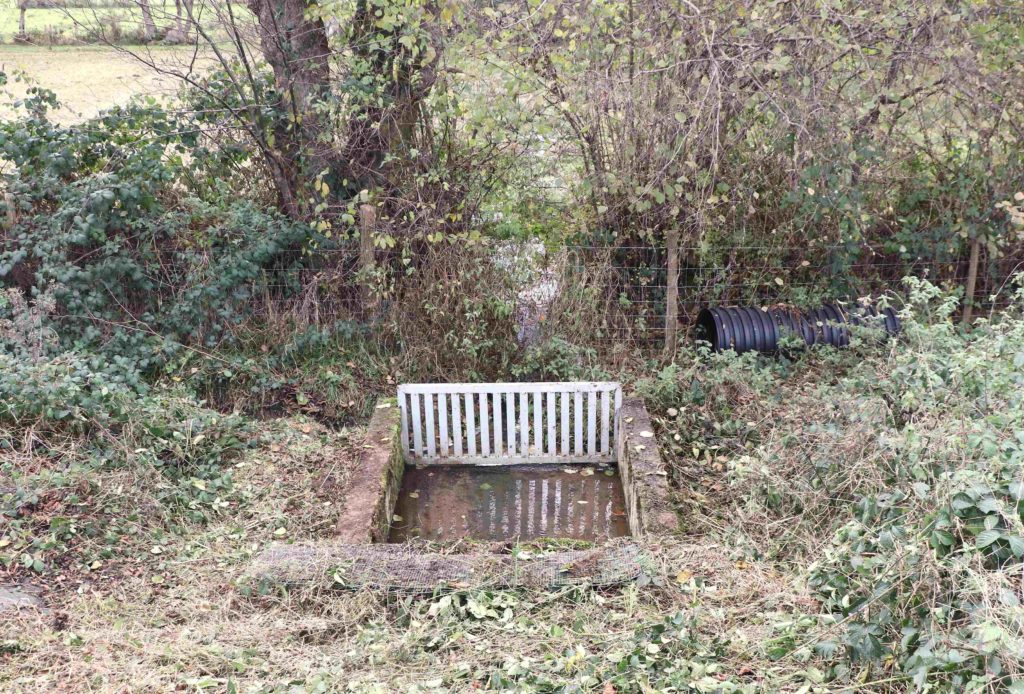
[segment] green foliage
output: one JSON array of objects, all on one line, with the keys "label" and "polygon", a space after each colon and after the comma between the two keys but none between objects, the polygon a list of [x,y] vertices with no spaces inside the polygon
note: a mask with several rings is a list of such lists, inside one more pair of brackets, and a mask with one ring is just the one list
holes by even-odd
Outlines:
[{"label": "green foliage", "polygon": [[528,347],[511,368],[511,373],[517,380],[528,381],[575,381],[608,380],[607,372],[600,366],[597,354],[593,348],[576,346],[557,335]]},{"label": "green foliage", "polygon": [[[690,367],[673,366],[637,386],[657,413],[664,449],[676,457],[677,475],[711,475],[715,487],[727,484],[734,499],[723,511],[729,540],[743,553],[806,565],[806,577],[836,628],[817,635],[807,626],[791,637],[773,639],[768,652],[773,659],[813,657],[827,664],[826,676],[840,684],[855,676],[875,678],[891,662],[900,678],[954,692],[984,686],[1005,687],[1021,675],[1020,600],[1012,586],[1024,563],[1024,418],[1024,319],[1017,313],[981,323],[966,335],[951,321],[958,301],[927,282],[911,279],[900,346],[882,353],[869,341],[789,364],[754,356],[706,355]],[[766,523],[786,522],[784,537],[762,532]],[[1024,293],[1018,291],[1017,305],[1024,308]]]},{"label": "green foliage", "polygon": [[150,104],[115,109],[79,126],[64,127],[53,124],[46,115],[57,103],[53,94],[37,90],[22,105],[24,116],[0,123],[0,155],[15,165],[4,177],[9,193],[7,214],[15,221],[3,235],[0,250],[0,279],[29,295],[49,297],[54,309],[40,320],[58,339],[46,345],[49,353],[72,349],[91,349],[109,361],[109,368],[135,383],[134,371],[151,372],[187,344],[213,346],[232,338],[231,330],[251,312],[255,287],[268,273],[300,263],[302,246],[310,237],[309,227],[291,222],[248,201],[235,199],[227,190],[205,184],[204,170],[224,165],[224,151],[212,157],[191,123]]}]

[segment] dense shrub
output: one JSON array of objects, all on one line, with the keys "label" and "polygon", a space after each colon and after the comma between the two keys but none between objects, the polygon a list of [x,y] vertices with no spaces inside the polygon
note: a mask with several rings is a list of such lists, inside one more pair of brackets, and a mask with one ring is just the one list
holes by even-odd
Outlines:
[{"label": "dense shrub", "polygon": [[[149,104],[115,109],[78,126],[64,127],[52,123],[47,113],[58,105],[52,93],[34,89],[21,105],[23,116],[0,123],[0,155],[14,165],[4,178],[9,193],[5,203],[9,223],[0,237],[0,281],[30,296],[47,296],[54,309],[39,321],[56,338],[46,344],[48,353],[87,349],[111,361],[106,370],[150,372],[186,344],[210,347],[231,338],[230,329],[250,315],[254,287],[271,272],[302,263],[302,248],[312,233],[309,226],[289,221],[251,202],[237,199],[204,172],[204,166],[226,166],[223,151],[212,158],[197,125]],[[13,305],[0,306],[0,317],[14,318]],[[234,164],[244,166],[244,153],[234,153]]]},{"label": "dense shrub", "polygon": [[674,366],[639,386],[659,415],[665,451],[673,455],[676,480],[688,491],[707,479],[704,494],[717,497],[722,509],[686,514],[691,529],[719,531],[742,554],[798,567],[820,599],[822,616],[802,627],[786,646],[772,645],[767,652],[773,659],[818,657],[830,664],[830,676],[841,684],[881,667],[895,679],[956,690],[1007,685],[1024,674],[1024,617],[1019,584],[1024,557],[1024,441],[1024,293],[1017,292],[1017,311],[963,333],[952,319],[958,300],[925,282],[911,280],[900,345],[884,350],[864,339],[844,353],[830,349],[816,351],[793,362],[750,355],[708,355],[690,367]]}]

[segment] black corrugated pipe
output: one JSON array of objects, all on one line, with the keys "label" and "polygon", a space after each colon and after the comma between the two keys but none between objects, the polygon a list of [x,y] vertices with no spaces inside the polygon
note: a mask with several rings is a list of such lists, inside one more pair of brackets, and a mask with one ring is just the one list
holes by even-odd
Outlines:
[{"label": "black corrugated pipe", "polygon": [[715,351],[723,351],[731,348],[737,352],[756,351],[764,353],[776,353],[784,336],[793,336],[802,340],[807,345],[828,344],[841,348],[849,344],[850,333],[848,325],[875,325],[889,335],[896,335],[901,328],[897,313],[891,308],[878,309],[873,306],[859,306],[847,311],[838,305],[828,304],[820,308],[804,312],[780,308],[765,310],[752,307],[731,307],[705,308],[698,315],[696,326],[696,338],[709,343]]}]

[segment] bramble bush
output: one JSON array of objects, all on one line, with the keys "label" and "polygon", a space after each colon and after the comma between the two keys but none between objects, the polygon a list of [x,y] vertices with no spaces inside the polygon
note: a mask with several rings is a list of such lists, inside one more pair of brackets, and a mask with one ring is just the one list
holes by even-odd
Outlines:
[{"label": "bramble bush", "polygon": [[[0,121],[0,155],[14,165],[3,177],[9,193],[4,206],[9,222],[0,240],[0,280],[30,296],[47,296],[53,307],[40,320],[56,339],[47,344],[48,351],[87,350],[112,361],[109,371],[151,373],[186,345],[212,346],[231,341],[231,329],[251,314],[254,287],[269,273],[303,263],[302,248],[314,232],[308,226],[290,221],[256,203],[235,197],[204,170],[207,165],[230,170],[223,151],[212,155],[197,126],[186,116],[173,115],[152,103],[115,108],[81,124],[67,127],[52,123],[47,114],[59,105],[53,93],[34,88],[20,106],[20,117]],[[0,309],[0,318],[12,319],[10,302]],[[235,152],[235,166],[245,166],[245,154]]]},{"label": "bramble bush", "polygon": [[926,282],[910,278],[899,343],[881,349],[876,342],[856,335],[848,352],[830,348],[770,361],[753,355],[707,355],[690,366],[674,366],[640,384],[659,421],[664,450],[674,457],[673,473],[680,487],[699,490],[700,511],[683,511],[688,529],[721,534],[740,554],[794,568],[821,601],[821,612],[802,625],[785,645],[765,644],[765,654],[773,660],[818,658],[828,665],[828,678],[837,683],[900,681],[957,692],[1008,687],[1024,675],[1024,614],[1020,581],[1024,554],[1024,291],[1015,294],[1015,309],[966,333],[952,319],[958,299]]}]

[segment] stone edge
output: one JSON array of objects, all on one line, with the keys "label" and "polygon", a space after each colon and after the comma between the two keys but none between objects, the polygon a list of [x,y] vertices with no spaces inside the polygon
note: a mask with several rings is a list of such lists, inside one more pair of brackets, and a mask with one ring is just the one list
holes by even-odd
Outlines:
[{"label": "stone edge", "polygon": [[617,455],[619,471],[626,497],[628,518],[631,535],[636,539],[672,533],[678,531],[678,519],[673,508],[667,470],[660,455],[652,424],[641,397],[631,396],[623,399],[620,411],[619,435],[617,441]]},{"label": "stone edge", "polygon": [[348,484],[345,501],[337,524],[337,541],[349,544],[367,544],[386,541],[391,517],[398,495],[402,477],[404,462],[399,443],[400,414],[395,398],[381,398],[377,402],[366,431],[362,450]]}]

